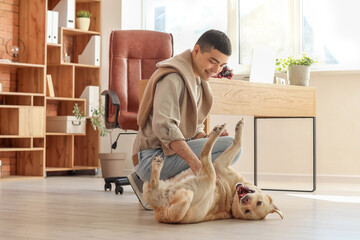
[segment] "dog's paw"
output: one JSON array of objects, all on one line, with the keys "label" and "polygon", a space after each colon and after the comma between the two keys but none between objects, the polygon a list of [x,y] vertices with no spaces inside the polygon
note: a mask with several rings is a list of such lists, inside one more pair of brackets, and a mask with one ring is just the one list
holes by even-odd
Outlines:
[{"label": "dog's paw", "polygon": [[242,118],[236,125],[235,132],[239,131],[242,127],[243,129],[244,123],[244,119]]},{"label": "dog's paw", "polygon": [[212,133],[216,135],[220,135],[225,129],[226,123],[223,123],[225,124],[215,126],[212,131]]},{"label": "dog's paw", "polygon": [[164,161],[162,157],[158,156],[157,156],[153,158],[152,162],[152,166],[155,170],[156,167],[158,169],[159,168],[161,169],[163,164],[163,160]]},{"label": "dog's paw", "polygon": [[153,163],[156,164],[162,164],[164,160],[163,159],[162,157],[158,156],[157,156],[153,158]]}]

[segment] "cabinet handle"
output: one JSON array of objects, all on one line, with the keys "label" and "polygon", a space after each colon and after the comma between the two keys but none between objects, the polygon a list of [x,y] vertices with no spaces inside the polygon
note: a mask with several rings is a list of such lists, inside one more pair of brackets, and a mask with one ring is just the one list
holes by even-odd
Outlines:
[{"label": "cabinet handle", "polygon": [[76,126],[80,126],[81,125],[81,121],[72,121],[72,125]]}]

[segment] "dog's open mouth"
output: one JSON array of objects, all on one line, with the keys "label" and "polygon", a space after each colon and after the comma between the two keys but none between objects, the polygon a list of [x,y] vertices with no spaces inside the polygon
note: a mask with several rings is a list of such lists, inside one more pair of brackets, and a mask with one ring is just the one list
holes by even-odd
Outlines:
[{"label": "dog's open mouth", "polygon": [[240,200],[244,197],[249,193],[254,193],[255,191],[249,188],[243,184],[241,183],[237,183],[236,186],[236,190],[238,194],[239,200]]}]

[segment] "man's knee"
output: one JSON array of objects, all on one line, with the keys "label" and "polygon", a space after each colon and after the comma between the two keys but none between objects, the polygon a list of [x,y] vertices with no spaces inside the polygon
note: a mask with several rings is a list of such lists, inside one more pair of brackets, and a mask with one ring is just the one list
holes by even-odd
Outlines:
[{"label": "man's knee", "polygon": [[230,146],[231,146],[234,140],[234,138],[229,136],[225,136],[223,137],[219,137],[215,144],[216,145],[218,144],[221,149],[222,147],[222,151],[224,151]]}]

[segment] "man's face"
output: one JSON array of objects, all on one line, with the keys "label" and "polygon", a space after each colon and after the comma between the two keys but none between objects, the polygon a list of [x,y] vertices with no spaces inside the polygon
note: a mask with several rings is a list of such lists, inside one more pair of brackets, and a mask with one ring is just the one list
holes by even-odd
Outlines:
[{"label": "man's face", "polygon": [[193,50],[192,54],[193,60],[192,64],[193,66],[193,70],[196,77],[200,77],[203,80],[207,80],[211,77],[214,76],[220,72],[227,63],[229,57],[218,50],[213,48],[208,52],[201,52],[200,47],[199,45],[196,45]]}]

